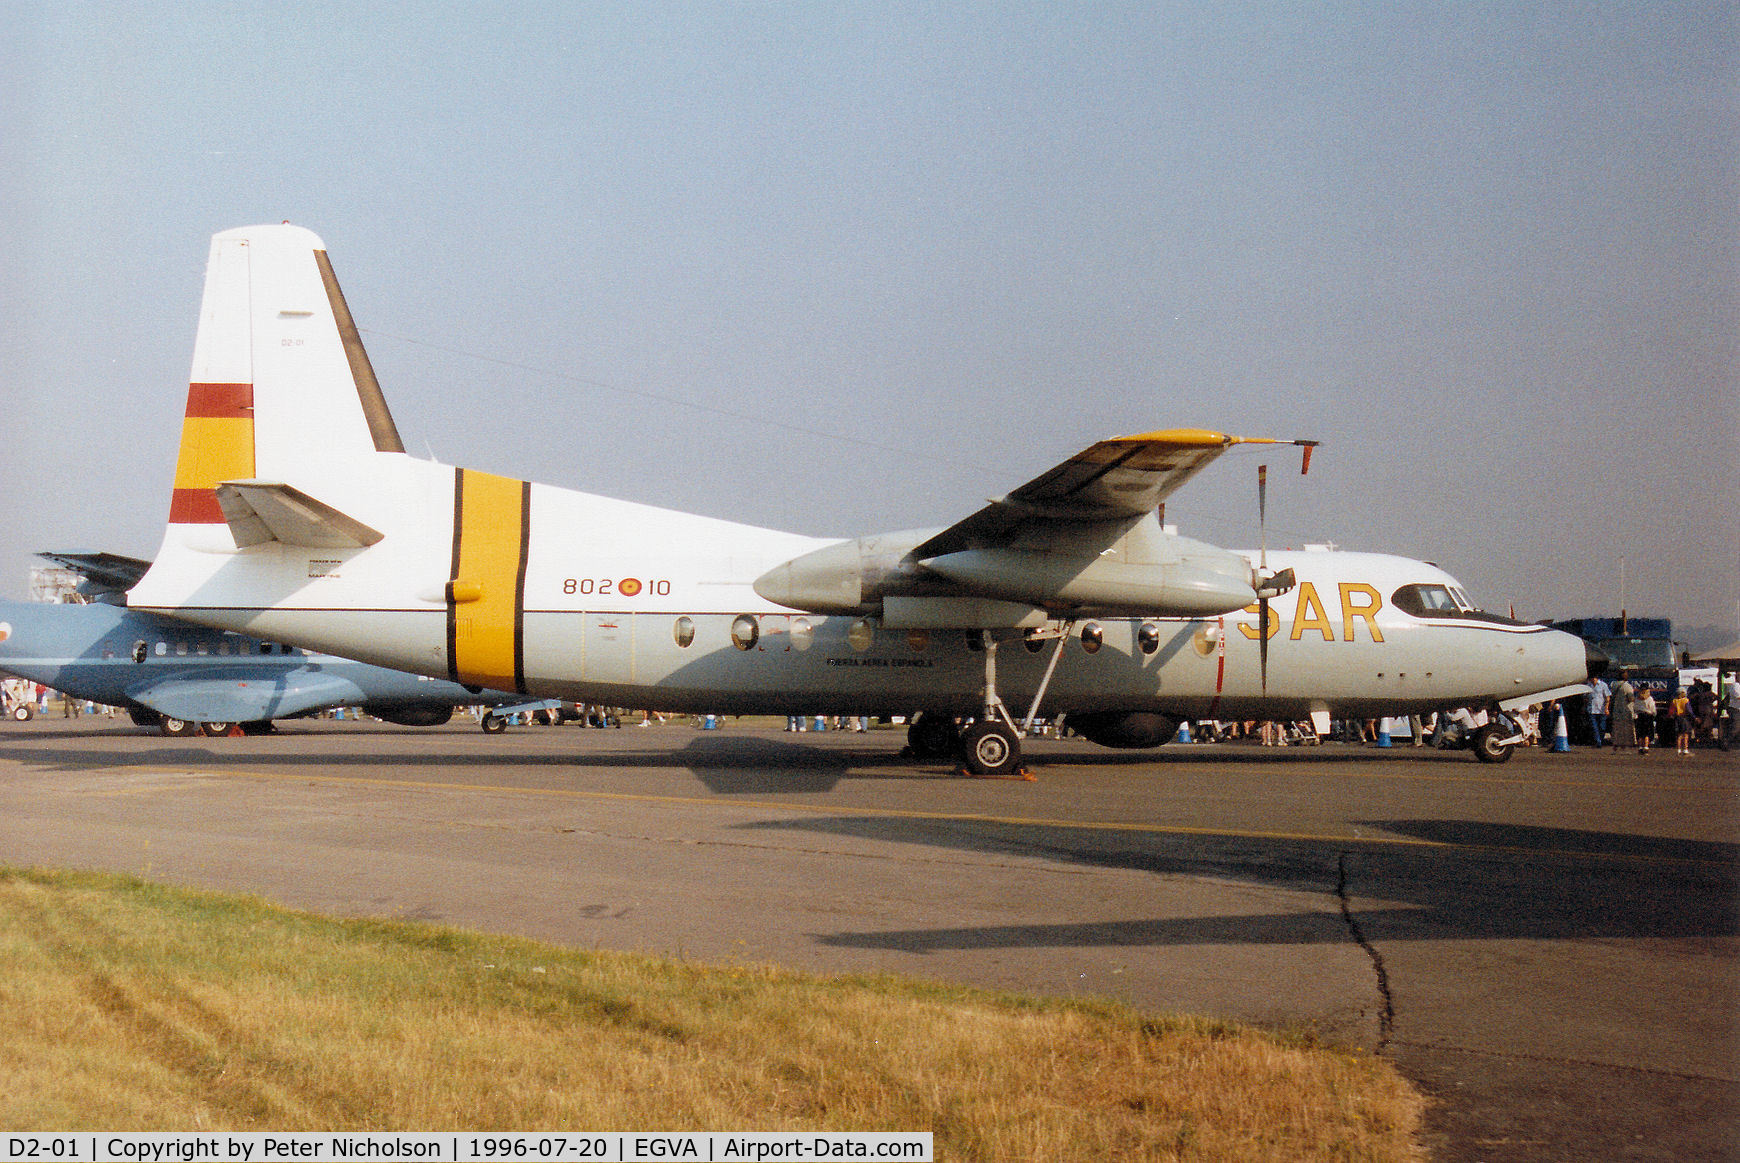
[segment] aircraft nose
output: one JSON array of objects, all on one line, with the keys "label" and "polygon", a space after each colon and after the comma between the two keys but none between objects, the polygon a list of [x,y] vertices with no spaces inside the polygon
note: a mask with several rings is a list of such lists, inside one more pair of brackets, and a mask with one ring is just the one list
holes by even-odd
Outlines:
[{"label": "aircraft nose", "polygon": [[1592,682],[1608,668],[1611,660],[1606,654],[1591,644],[1584,642],[1588,680]]}]

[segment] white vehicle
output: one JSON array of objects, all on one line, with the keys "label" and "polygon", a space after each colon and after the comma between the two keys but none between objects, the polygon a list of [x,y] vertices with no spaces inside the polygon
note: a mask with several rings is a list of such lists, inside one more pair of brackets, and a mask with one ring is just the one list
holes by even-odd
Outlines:
[{"label": "white vehicle", "polygon": [[999,775],[1019,768],[1021,723],[1062,712],[1085,737],[1113,746],[1151,746],[1170,738],[1180,717],[1309,718],[1398,714],[1581,690],[1592,661],[1577,637],[1476,612],[1453,577],[1427,563],[1361,552],[1236,553],[1164,531],[1155,506],[1240,438],[1186,428],[1102,441],[950,528],[826,541],[417,460],[406,455],[319,238],[288,224],[225,231],[212,241],[169,525],[154,565],[129,596],[132,606],[473,686],[585,702],[699,713],[921,714],[908,736],[923,754],[959,750],[971,771]]}]

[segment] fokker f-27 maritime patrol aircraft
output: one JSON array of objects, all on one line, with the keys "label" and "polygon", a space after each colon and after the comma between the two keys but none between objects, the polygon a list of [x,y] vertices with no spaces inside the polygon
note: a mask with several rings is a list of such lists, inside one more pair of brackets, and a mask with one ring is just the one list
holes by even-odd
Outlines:
[{"label": "fokker f-27 maritime patrol aircraft", "polygon": [[130,596],[135,607],[467,684],[562,698],[673,711],[919,715],[908,734],[921,754],[959,751],[975,774],[1011,773],[1033,713],[1066,714],[1076,731],[1107,746],[1150,746],[1170,738],[1180,717],[1291,718],[1379,715],[1525,700],[1581,687],[1593,662],[1577,637],[1476,612],[1454,579],[1433,565],[1395,557],[1344,552],[1240,554],[1175,535],[1160,524],[1155,507],[1240,438],[1191,429],[1104,440],[949,528],[837,541],[781,533],[413,459],[405,452],[319,237],[285,224],[219,233],[211,248],[169,523],[156,563]]},{"label": "fokker f-27 maritime patrol aircraft", "polygon": [[110,554],[42,554],[87,576],[80,592],[97,600],[86,603],[0,602],[0,673],[44,684],[74,698],[124,708],[135,725],[154,726],[171,736],[267,733],[274,719],[295,717],[334,707],[357,706],[378,718],[403,726],[435,726],[449,721],[456,704],[483,704],[496,709],[482,719],[485,731],[501,730],[510,712],[555,706],[501,691],[472,692],[453,683],[320,654],[123,607],[117,603],[150,563]]}]

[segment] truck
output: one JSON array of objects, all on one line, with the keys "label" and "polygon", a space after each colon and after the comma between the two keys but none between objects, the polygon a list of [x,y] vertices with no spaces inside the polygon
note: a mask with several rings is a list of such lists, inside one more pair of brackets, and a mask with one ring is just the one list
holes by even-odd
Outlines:
[{"label": "truck", "polygon": [[[1602,676],[1612,687],[1627,679],[1635,689],[1651,688],[1663,710],[1676,689],[1690,685],[1681,668],[1685,655],[1673,638],[1670,619],[1633,617],[1622,614],[1618,617],[1590,617],[1551,622],[1551,628],[1577,635],[1607,655],[1611,662]],[[1573,743],[1594,744],[1587,711],[1587,695],[1568,700],[1568,726]]]}]

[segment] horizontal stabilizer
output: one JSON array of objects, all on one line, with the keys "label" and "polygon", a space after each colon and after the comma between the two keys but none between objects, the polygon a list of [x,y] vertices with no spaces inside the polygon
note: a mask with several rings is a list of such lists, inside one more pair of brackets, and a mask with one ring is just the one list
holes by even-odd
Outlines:
[{"label": "horizontal stabilizer", "polygon": [[39,552],[36,556],[49,560],[84,577],[91,591],[126,591],[138,582],[150,568],[151,562],[104,552],[91,553],[73,552]]},{"label": "horizontal stabilizer", "polygon": [[320,549],[362,548],[381,541],[383,534],[285,483],[255,480],[227,481],[216,487],[219,504],[239,549],[274,541],[291,546]]}]

